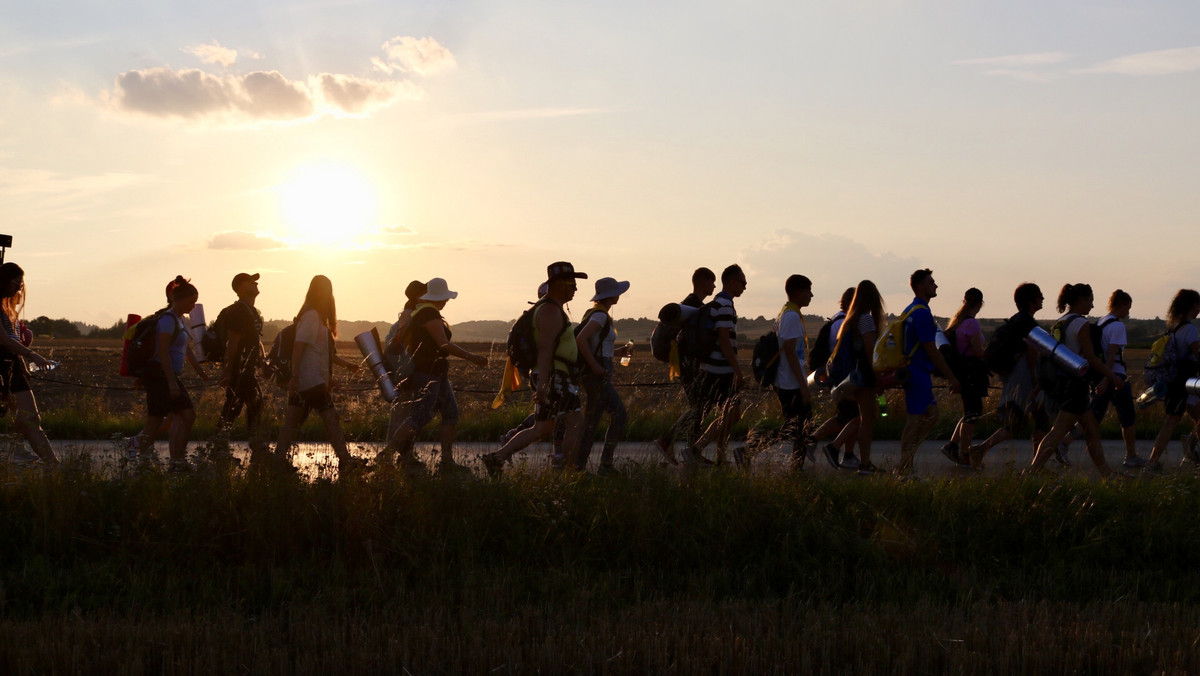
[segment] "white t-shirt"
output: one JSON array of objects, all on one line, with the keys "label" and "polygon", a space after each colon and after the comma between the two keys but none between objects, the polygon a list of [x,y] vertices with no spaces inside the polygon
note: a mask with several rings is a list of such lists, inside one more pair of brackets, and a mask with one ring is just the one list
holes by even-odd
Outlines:
[{"label": "white t-shirt", "polygon": [[293,366],[298,377],[298,390],[303,391],[328,383],[329,377],[329,331],[320,320],[318,313],[310,309],[301,315],[297,324],[295,341],[308,346],[301,358],[300,363]]},{"label": "white t-shirt", "polygon": [[[795,350],[802,372],[800,377],[807,377],[806,350],[806,333],[800,313],[788,310],[782,313],[776,323],[776,331],[781,348],[789,339],[796,339]],[[800,383],[793,371],[786,355],[781,354],[778,359],[776,380],[774,385],[781,390],[797,390],[801,388]]]},{"label": "white t-shirt", "polygon": [[1112,369],[1117,375],[1125,375],[1126,371],[1123,361],[1122,352],[1127,343],[1127,335],[1126,328],[1122,321],[1109,314],[1100,320],[1099,324],[1103,325],[1101,337],[1101,344],[1098,348],[1098,355],[1102,360],[1107,361],[1107,353],[1110,345],[1118,345],[1118,360]]},{"label": "white t-shirt", "polygon": [[[602,333],[608,320],[608,315],[600,311],[596,311],[591,314],[588,321],[597,325],[595,332],[589,338],[589,349],[595,349],[595,342]],[[599,347],[600,356],[612,359],[614,355],[614,348],[616,337],[616,332],[614,326],[610,328]]]}]

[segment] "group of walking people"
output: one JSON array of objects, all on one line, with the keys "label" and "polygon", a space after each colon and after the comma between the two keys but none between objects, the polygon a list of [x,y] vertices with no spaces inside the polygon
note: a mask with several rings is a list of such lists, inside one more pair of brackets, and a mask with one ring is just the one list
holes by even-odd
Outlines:
[{"label": "group of walking people", "polygon": [[[916,270],[909,279],[914,298],[891,326],[886,326],[881,292],[869,279],[841,293],[839,310],[810,341],[802,316],[814,297],[811,280],[798,274],[787,277],[774,331],[778,347],[767,379],[779,402],[783,423],[774,433],[758,434],[730,449],[730,433],[742,415],[747,378],[739,353],[735,300],[745,292],[748,280],[739,265],[730,265],[718,276],[706,267],[692,273],[692,291],[675,308],[676,319],[660,326],[669,345],[669,370],[678,377],[688,408],[654,443],[668,463],[701,466],[732,462],[744,466],[758,449],[782,441],[789,444],[793,463],[802,469],[820,449],[832,466],[868,475],[878,471],[871,453],[881,391],[898,384],[903,390],[907,417],[900,439],[899,475],[910,473],[917,451],[939,420],[933,378],[938,375],[961,402],[962,414],[941,451],[953,464],[980,469],[990,449],[1029,430],[1035,470],[1054,457],[1066,464],[1069,445],[1081,437],[1099,473],[1112,473],[1100,446],[1099,424],[1111,403],[1116,410],[1125,443],[1124,467],[1160,469],[1162,453],[1184,413],[1200,425],[1200,399],[1183,385],[1200,371],[1200,337],[1193,322],[1200,313],[1200,293],[1180,289],[1167,310],[1167,333],[1176,365],[1162,396],[1167,417],[1147,459],[1138,455],[1134,430],[1136,411],[1123,353],[1132,298],[1119,289],[1110,296],[1107,315],[1094,325],[1087,320],[1095,299],[1088,284],[1066,284],[1058,295],[1054,338],[1088,363],[1087,376],[1055,366],[1029,339],[1045,300],[1037,284],[1023,282],[1012,295],[1017,311],[986,340],[977,317],[985,302],[981,291],[971,288],[943,331],[929,308],[939,289],[930,269]],[[549,265],[537,299],[515,326],[509,340],[509,371],[530,380],[534,409],[527,421],[504,437],[501,448],[480,458],[488,474],[498,475],[514,454],[540,440],[554,438],[554,466],[586,469],[600,421],[610,418],[597,470],[602,474],[615,474],[614,451],[624,434],[626,410],[612,379],[615,361],[630,354],[632,342],[618,348],[612,310],[631,284],[608,277],[596,280],[590,306],[575,326],[566,311],[586,275],[562,260]],[[313,277],[293,324],[294,337],[285,360],[291,368],[279,380],[288,392],[284,421],[273,451],[262,438],[263,316],[256,307],[260,274],[238,273],[230,284],[238,299],[222,310],[214,326],[220,328],[219,383],[226,393],[217,428],[226,432],[244,409],[253,461],[287,464],[301,424],[313,412],[321,418],[341,471],[364,468],[366,461],[349,454],[331,390],[333,366],[354,370],[360,366],[336,355],[337,314],[332,282],[322,274]],[[407,285],[404,306],[382,348],[407,364],[391,409],[386,444],[374,462],[423,469],[413,447],[419,432],[439,417],[440,473],[470,472],[453,457],[459,411],[447,361],[453,356],[484,368],[489,360],[458,345],[441,311],[457,294],[442,277]],[[186,448],[195,419],[194,405],[180,377],[186,363],[206,382],[210,379],[196,358],[185,318],[198,302],[199,291],[179,276],[165,289],[169,305],[154,316],[154,354],[140,378],[146,397],[146,425],[128,444],[131,457],[152,456],[156,437],[167,434],[171,469],[187,469]],[[0,377],[15,426],[46,465],[59,462],[41,426],[26,369],[48,364],[19,329],[25,294],[23,270],[12,262],[0,265]],[[993,372],[1000,377],[999,426],[986,440],[974,439]],[[893,343],[903,358],[903,368],[879,371],[876,362],[877,345]],[[817,394],[827,389],[833,392],[834,407],[828,420],[813,420]],[[1196,431],[1184,439],[1185,460],[1198,461]],[[512,346],[523,337],[528,343],[529,359],[522,361]]]}]

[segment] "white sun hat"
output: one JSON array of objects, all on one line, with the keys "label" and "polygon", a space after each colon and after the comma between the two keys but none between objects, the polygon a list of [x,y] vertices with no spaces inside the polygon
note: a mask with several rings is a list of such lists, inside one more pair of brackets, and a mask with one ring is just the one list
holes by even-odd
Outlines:
[{"label": "white sun hat", "polygon": [[419,300],[432,302],[443,301],[453,299],[458,296],[458,292],[449,290],[446,280],[442,278],[433,278],[428,281],[426,293]]}]

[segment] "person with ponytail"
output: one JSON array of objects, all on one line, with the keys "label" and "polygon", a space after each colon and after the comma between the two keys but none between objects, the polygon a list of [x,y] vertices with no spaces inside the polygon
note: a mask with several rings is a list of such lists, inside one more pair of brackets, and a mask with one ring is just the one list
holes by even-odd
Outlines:
[{"label": "person with ponytail", "polygon": [[59,461],[41,425],[40,416],[27,376],[28,363],[43,367],[52,362],[31,349],[23,343],[18,328],[25,301],[24,271],[16,263],[8,262],[0,265],[0,337],[0,377],[3,381],[3,398],[6,404],[14,413],[14,428],[27,440],[35,454],[46,466],[56,466]]},{"label": "person with ponytail", "polygon": [[316,275],[311,281],[303,304],[295,318],[296,331],[291,363],[292,371],[287,387],[288,395],[284,424],[280,432],[274,453],[279,464],[291,467],[290,452],[301,425],[311,411],[316,411],[323,421],[327,437],[337,457],[340,471],[362,468],[367,463],[350,455],[344,438],[339,416],[331,395],[332,367],[335,363],[348,370],[356,370],[359,366],[336,355],[335,344],[337,329],[336,303],[331,282],[325,275]]},{"label": "person with ponytail", "polygon": [[[874,347],[884,315],[882,298],[875,284],[869,280],[863,280],[857,286],[848,311],[838,330],[836,343],[830,361],[830,382],[836,386],[854,373],[858,381],[852,395],[859,409],[858,422],[845,425],[834,442],[826,445],[824,450],[829,461],[834,467],[857,471],[861,474],[873,474],[878,470],[871,460],[871,448],[873,437],[873,426],[878,411],[876,383],[872,360]],[[855,442],[859,449],[861,459],[852,453]],[[845,452],[839,452],[838,447],[843,447]]]},{"label": "person with ponytail", "polygon": [[[1088,453],[1100,474],[1106,477],[1112,474],[1103,453],[1098,424],[1089,407],[1089,379],[1068,371],[1055,364],[1054,390],[1045,392],[1050,401],[1051,409],[1058,409],[1052,428],[1038,446],[1030,466],[1031,472],[1041,469],[1076,423],[1080,424],[1083,430]],[[1123,382],[1098,355],[1092,343],[1091,330],[1086,317],[1094,305],[1093,292],[1089,284],[1065,284],[1058,296],[1057,309],[1064,313],[1055,324],[1054,332],[1063,346],[1086,360],[1090,369],[1104,378],[1097,386],[1098,392],[1105,392],[1109,387],[1120,388]]]},{"label": "person with ponytail", "polygon": [[984,348],[981,325],[976,318],[984,303],[982,291],[973,287],[965,292],[963,302],[959,309],[952,317],[946,331],[952,353],[952,365],[961,384],[960,398],[963,406],[963,415],[956,425],[949,442],[942,447],[941,452],[957,465],[969,465],[969,451],[976,424],[983,414],[983,401],[987,394],[989,375],[984,359]]},{"label": "person with ponytail", "polygon": [[147,420],[142,432],[135,438],[134,451],[139,455],[152,455],[154,442],[161,430],[167,430],[170,459],[169,467],[173,471],[186,471],[189,467],[186,457],[186,447],[195,418],[194,406],[180,378],[185,361],[190,364],[203,381],[208,380],[193,353],[189,342],[187,324],[182,317],[194,308],[198,300],[198,290],[181,276],[177,276],[169,288],[171,303],[158,319],[155,330],[155,352],[141,379],[146,392]]}]

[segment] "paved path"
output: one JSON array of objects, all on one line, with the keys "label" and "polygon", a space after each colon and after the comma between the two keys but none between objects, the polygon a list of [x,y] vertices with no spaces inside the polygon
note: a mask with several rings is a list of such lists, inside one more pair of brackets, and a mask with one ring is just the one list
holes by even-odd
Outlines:
[{"label": "paved path", "polygon": [[[114,441],[53,441],[57,453],[62,457],[86,453],[97,466],[117,467],[124,452],[124,442]],[[1022,469],[1029,464],[1033,452],[1028,442],[1011,442],[993,450],[986,459],[983,475],[997,475]],[[916,461],[917,474],[924,477],[975,476],[976,472],[953,465],[938,451],[944,440],[929,440],[920,448]],[[311,476],[336,463],[330,447],[324,443],[302,443],[297,445],[294,462],[302,471]],[[652,442],[627,442],[619,446],[616,455],[617,468],[633,464],[669,467]],[[1052,471],[1072,475],[1096,477],[1097,473],[1088,456],[1082,442],[1075,442],[1068,457],[1073,466],[1064,468],[1051,459],[1048,468]],[[752,463],[754,473],[774,473],[791,471],[789,456],[780,445],[757,454]],[[455,446],[456,459],[482,473],[476,456],[498,449],[497,443],[460,443]],[[537,444],[514,457],[515,464],[534,470],[548,466],[550,444]],[[897,466],[899,459],[899,443],[895,441],[878,441],[873,446],[873,460],[882,470]],[[806,463],[806,472],[824,476],[857,476],[851,472],[834,469],[818,448],[815,461]],[[1120,440],[1103,442],[1106,458],[1111,467],[1119,468],[1124,457],[1124,446]],[[371,458],[382,448],[382,443],[352,443],[351,452],[358,457]],[[422,443],[417,446],[418,454],[432,469],[436,461],[436,444]],[[1169,471],[1179,466],[1181,450],[1176,440],[1169,448],[1164,464]],[[233,442],[233,454],[244,460],[250,454],[244,443]],[[601,445],[598,441],[594,448],[589,469],[596,470]],[[0,444],[0,457],[9,458],[13,455],[12,444]],[[155,446],[159,457],[165,461],[167,454],[166,442],[161,441]],[[1144,456],[1149,453],[1151,441],[1140,441],[1139,452]],[[204,443],[194,442],[189,445],[190,456],[200,452]]]}]

